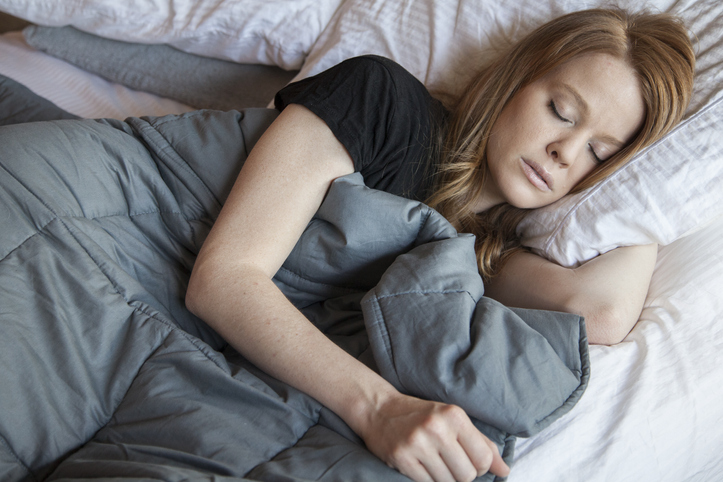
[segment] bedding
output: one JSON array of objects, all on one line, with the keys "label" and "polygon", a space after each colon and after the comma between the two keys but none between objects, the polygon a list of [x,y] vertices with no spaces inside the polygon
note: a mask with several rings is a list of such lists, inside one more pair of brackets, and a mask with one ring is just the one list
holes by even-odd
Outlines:
[{"label": "bedding", "polygon": [[265,107],[270,99],[295,76],[296,71],[288,72],[276,66],[241,64],[186,53],[166,45],[151,45],[121,42],[90,35],[70,27],[56,28],[30,26],[24,30],[24,37],[28,44],[38,50],[63,59],[84,70],[92,72],[108,80],[138,90],[177,100],[191,107],[222,110],[240,110],[251,107]]},{"label": "bedding", "polygon": [[67,119],[75,119],[77,117],[61,109],[51,102],[36,95],[26,87],[16,82],[11,79],[0,75],[0,104],[3,109],[0,125],[16,124],[34,121],[39,121]]},{"label": "bedding", "polygon": [[[664,138],[637,155],[618,171],[585,192],[574,196],[569,196],[558,202],[538,210],[525,218],[518,227],[523,244],[542,256],[568,267],[576,266],[619,246],[655,243],[665,246],[723,216],[723,143],[717,126],[723,121],[723,97],[717,99],[686,119]],[[701,144],[690,144],[690,138],[696,138]]]},{"label": "bedding", "polygon": [[[503,5],[466,0],[439,2],[432,0],[322,2],[310,9],[305,1],[280,1],[287,9],[282,13],[258,7],[255,1],[200,2],[194,8],[184,2],[170,2],[159,10],[151,0],[139,2],[142,11],[156,9],[147,25],[137,26],[126,6],[111,6],[106,0],[78,0],[74,3],[0,0],[0,8],[42,25],[75,25],[93,34],[137,42],[163,42],[178,34],[181,19],[190,23],[184,34],[194,38],[232,10],[243,20],[238,28],[246,35],[258,34],[257,26],[264,22],[275,26],[266,32],[283,45],[294,45],[304,61],[291,64],[267,57],[255,61],[288,69],[302,67],[294,80],[314,75],[350,57],[370,53],[385,56],[401,64],[434,92],[454,95],[475,70],[469,68],[471,58],[480,65],[540,23],[559,15],[581,8],[579,2],[560,0],[551,5],[529,0],[520,0]],[[717,133],[723,121],[721,109],[714,107],[723,95],[720,72],[723,67],[723,42],[718,34],[723,28],[723,4],[714,0],[655,0],[644,5],[628,0],[617,2],[622,7],[667,11],[680,15],[692,31],[697,45],[696,86],[688,114],[703,116],[676,135],[683,140],[693,131],[709,146],[701,157],[673,136],[668,136],[630,163],[622,172],[595,189],[532,213],[519,229],[524,244],[544,256],[566,266],[574,266],[617,246],[644,243],[667,244],[723,215],[723,164],[706,161],[721,154]],[[40,48],[103,75],[115,70],[110,79],[136,87],[134,67],[99,68],[107,59],[101,50],[83,49],[83,55],[67,49],[77,43],[75,34],[31,28],[27,36]],[[153,84],[163,96],[186,91],[186,80],[181,63],[161,81]],[[299,25],[289,26],[292,11],[298,20],[315,19],[310,30],[319,34],[301,41],[297,33]],[[79,7],[96,9],[98,18],[90,19],[77,13]],[[110,13],[120,19],[112,33],[106,30]],[[666,172],[665,183],[670,189],[657,189],[661,172]],[[157,76],[152,64],[143,70],[148,79]],[[578,230],[577,225],[588,226],[594,218],[595,230]],[[216,48],[215,37],[205,43],[210,50]],[[206,14],[210,17],[206,23],[193,21]],[[242,5],[250,10],[242,14],[237,11]],[[224,57],[212,51],[204,55]],[[219,28],[218,35],[226,35],[227,31]],[[584,7],[594,7],[600,3],[592,2]],[[254,61],[235,57],[236,61]]]},{"label": "bedding", "polygon": [[61,1],[27,0],[4,0],[0,6],[4,12],[40,25],[57,26],[70,25],[83,31],[111,39],[148,44],[167,44],[185,52],[241,63],[276,65],[288,70],[294,70],[300,67],[314,42],[326,25],[342,0],[154,0],[138,0],[131,2],[119,2],[115,0],[65,0]]},{"label": "bedding", "polygon": [[110,118],[123,119],[130,116],[154,115],[190,112],[193,108],[176,100],[132,89],[117,83],[112,83],[96,75],[92,75],[66,62],[31,48],[24,39],[22,32],[9,32],[0,36],[0,74],[20,83],[36,94],[50,101],[62,109],[74,115],[85,118]]},{"label": "bedding", "polygon": [[[624,342],[612,347],[590,346],[591,375],[585,395],[571,411],[533,437],[517,439],[511,481],[645,480],[706,482],[723,478],[720,450],[723,445],[723,415],[719,402],[723,394],[723,333],[719,319],[723,309],[723,219],[717,213],[721,162],[719,137],[723,55],[723,4],[713,0],[652,0],[643,6],[680,14],[691,29],[697,52],[696,85],[686,124],[639,156],[635,166],[619,175],[627,180],[619,191],[614,183],[567,201],[556,211],[539,211],[529,219],[529,245],[543,247],[547,255],[573,266],[592,254],[588,247],[596,243],[598,251],[627,239],[662,239],[655,272],[640,320]],[[454,91],[464,77],[471,59],[479,63],[542,21],[570,10],[601,5],[597,2],[515,0],[510,2],[342,1],[309,29],[318,37],[309,36],[291,68],[301,68],[300,78],[348,56],[369,53],[390,56],[432,87]],[[0,37],[0,71],[80,117],[124,117],[165,113],[158,102],[170,102],[105,81],[28,47],[18,33]],[[85,13],[101,0],[28,2],[0,0],[0,9],[27,18],[31,14],[39,25],[77,25],[89,22]],[[337,446],[318,449],[316,442],[328,430],[315,425],[295,447],[307,456],[316,450],[344,455],[349,478],[354,478],[358,452],[345,450],[354,443],[339,435]],[[645,167],[649,161],[668,168],[681,189],[670,198],[665,178],[655,185],[654,173]],[[174,414],[186,412],[165,398],[155,412],[173,427]],[[264,30],[274,35],[293,34],[294,28],[282,28],[270,13]],[[169,26],[184,29],[172,21],[171,1],[153,1]],[[118,29],[131,31],[122,39],[144,44],[151,40],[132,36],[137,26],[119,21]],[[294,458],[280,453],[275,462],[288,461],[287,473],[294,473]],[[341,432],[343,427],[322,411],[320,419]],[[639,8],[644,4],[625,0],[617,4]],[[93,85],[91,97],[75,85]],[[65,467],[83,463],[82,456],[65,462]],[[108,446],[92,442],[87,446],[116,452]],[[196,437],[213,437],[215,425]],[[689,175],[694,171],[707,173],[708,180]],[[305,2],[288,3],[288,13]],[[297,394],[280,389],[281,396],[292,398]],[[195,2],[199,9],[208,9],[209,2]],[[144,422],[125,411],[128,421]],[[258,62],[284,67],[267,58]],[[309,478],[323,478],[323,465],[317,473]],[[245,13],[235,10],[238,25]],[[713,209],[698,212],[697,203]],[[686,163],[693,163],[690,174],[685,172]],[[104,37],[103,31],[84,30]],[[69,16],[56,16],[59,8]],[[232,443],[249,443],[231,437]],[[192,36],[196,25],[188,24]],[[538,230],[547,223],[547,232]]]},{"label": "bedding", "polygon": [[[0,396],[0,471],[7,480],[66,479],[89,476],[187,478],[230,476],[254,480],[346,479],[350,472],[365,480],[405,480],[369,452],[343,423],[311,398],[257,371],[184,307],[184,294],[193,261],[251,146],[277,113],[263,109],[240,112],[199,111],[179,116],[113,121],[68,120],[10,125],[0,128],[3,223],[14,227],[0,233],[0,300],[4,333],[0,341],[0,359],[3,366]],[[459,404],[510,461],[516,436],[532,436],[571,409],[581,397],[589,378],[588,350],[583,318],[571,314],[511,309],[483,297],[483,286],[476,267],[473,236],[457,234],[445,219],[425,205],[365,187],[360,173],[339,179],[274,280],[291,301],[338,344],[374,367],[403,392]]]},{"label": "bedding", "polygon": [[[720,34],[723,27],[723,3],[714,0],[658,1],[620,1],[615,4],[624,8],[668,11],[680,15],[694,34],[697,47],[696,87],[688,114],[700,112],[703,118],[677,134],[684,140],[693,130],[707,147],[701,160],[698,151],[669,136],[631,162],[624,171],[595,189],[532,213],[519,229],[524,244],[544,256],[566,266],[574,266],[616,246],[655,242],[667,244],[723,214],[723,163],[710,161],[722,155],[718,133],[723,122],[723,113],[715,104],[723,95],[720,73],[723,68],[723,45]],[[466,84],[474,70],[469,67],[471,58],[481,64],[537,26],[550,19],[568,12],[600,5],[606,6],[608,2],[580,2],[560,0],[550,4],[527,0],[510,2],[500,7],[493,2],[414,0],[396,2],[375,0],[367,2],[346,1],[341,5],[312,49],[297,78],[316,74],[347,58],[364,53],[375,53],[397,61],[434,91],[455,95]],[[665,171],[665,189],[659,189],[661,173]],[[577,229],[579,225],[596,229]]]}]

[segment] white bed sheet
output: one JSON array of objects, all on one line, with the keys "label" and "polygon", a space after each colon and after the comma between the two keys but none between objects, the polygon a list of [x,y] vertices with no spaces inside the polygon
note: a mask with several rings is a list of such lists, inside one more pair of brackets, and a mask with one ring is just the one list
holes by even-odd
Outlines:
[{"label": "white bed sheet", "polygon": [[587,391],[572,411],[535,437],[519,440],[516,449],[516,461],[509,482],[533,480],[565,482],[592,481],[681,481],[710,482],[723,480],[723,410],[721,406],[723,394],[723,279],[720,275],[723,264],[723,217],[702,230],[661,248],[648,296],[639,322],[623,343],[612,347],[590,346],[591,378]]},{"label": "white bed sheet", "polygon": [[[587,393],[570,413],[536,436],[518,441],[516,459],[509,481],[514,482],[535,481],[710,481],[723,480],[723,410],[719,407],[723,396],[723,328],[719,319],[723,311],[723,218],[708,227],[661,249],[649,295],[639,323],[623,343],[613,347],[591,346],[592,375]],[[81,116],[123,118],[134,115],[159,115],[190,110],[188,106],[112,84],[28,47],[19,33],[0,36],[0,73],[17,80],[67,110]]]},{"label": "white bed sheet", "polygon": [[25,41],[21,32],[10,32],[0,36],[0,73],[26,86],[39,95],[50,100],[66,111],[85,118],[107,118],[124,119],[131,116],[151,115],[153,116],[186,112],[194,109],[177,101],[134,90],[107,81],[65,62],[31,48]]}]

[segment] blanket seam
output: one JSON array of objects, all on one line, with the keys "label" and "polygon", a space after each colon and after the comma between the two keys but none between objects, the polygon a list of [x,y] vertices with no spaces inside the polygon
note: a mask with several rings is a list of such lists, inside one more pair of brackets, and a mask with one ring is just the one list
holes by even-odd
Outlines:
[{"label": "blanket seam", "polygon": [[477,301],[470,291],[462,289],[450,289],[446,290],[411,290],[407,291],[383,295],[374,295],[377,300],[402,296],[413,294],[419,294],[423,295],[432,294],[446,294],[465,293],[470,297],[472,301],[476,303]]},{"label": "blanket seam", "polygon": [[[29,240],[38,235],[48,226],[54,222],[59,222],[73,238],[91,260],[96,267],[111,284],[116,294],[122,298],[126,304],[134,310],[139,312],[165,325],[174,330],[180,331],[182,335],[189,338],[189,341],[206,356],[218,366],[218,363],[206,354],[202,348],[194,342],[194,337],[172,323],[168,320],[164,320],[153,314],[143,310],[124,297],[118,288],[114,280],[109,277],[92,255],[78,239],[70,228],[64,221],[64,219],[82,219],[85,217],[79,216],[56,216],[50,220],[32,234],[26,238],[15,247],[4,257],[0,259],[0,263]],[[52,210],[48,208],[54,214]]]},{"label": "blanket seam", "polygon": [[246,480],[250,473],[262,466],[271,463],[278,457],[282,454],[294,448],[308,433],[311,429],[319,425],[319,421],[321,417],[321,412],[320,410],[316,412],[318,415],[315,421],[310,418],[308,419],[314,421],[314,423],[308,426],[304,432],[304,433],[299,436],[294,443],[282,448],[277,452],[270,456],[265,460],[252,467],[241,476]]},{"label": "blanket seam", "polygon": [[[387,357],[393,369],[393,374],[396,382],[392,385],[397,385],[406,392],[409,393],[409,391],[402,382],[397,373],[397,365],[395,360],[394,351],[389,333],[385,316],[379,302],[379,297],[375,296],[365,301],[364,304],[370,306],[374,313],[374,319],[379,321],[375,322],[380,328],[380,335],[388,353]],[[383,328],[383,333],[381,332],[381,328]]]},{"label": "blanket seam", "polygon": [[[588,385],[589,377],[589,358],[587,355],[589,352],[588,348],[584,317],[578,315],[578,325],[581,330],[578,342],[578,352],[581,362],[581,370],[569,370],[574,373],[580,373],[580,381],[578,385],[562,403],[548,414],[534,422],[537,429],[537,433],[545,428],[548,425],[539,426],[552,417],[554,418],[550,423],[554,421],[571,410],[576,403],[571,406],[557,416],[555,415],[567,405],[572,400],[581,398]],[[587,375],[585,372],[585,367],[587,367]]]},{"label": "blanket seam", "polygon": [[117,284],[103,269],[93,256],[77,238],[70,227],[64,222],[62,218],[56,218],[65,228],[75,241],[112,286],[117,295],[121,297],[127,305],[135,311],[139,312],[173,330],[178,332],[187,339],[212,362],[221,369],[224,369],[198,345],[194,341],[196,338],[175,325],[171,322],[163,319],[156,314],[150,313],[141,309],[137,302],[131,302],[124,296],[118,288]]},{"label": "blanket seam", "polygon": [[0,444],[6,448],[8,453],[15,459],[32,478],[32,479],[36,481],[38,480],[34,473],[30,469],[18,456],[7,441],[5,437],[0,433]]},{"label": "blanket seam", "polygon": [[138,312],[167,327],[173,331],[176,332],[185,338],[210,361],[223,371],[226,371],[224,369],[213,357],[209,356],[204,346],[200,344],[201,340],[175,325],[175,324],[143,309],[143,307],[147,307],[146,303],[134,302],[130,302],[123,297],[122,294],[118,293],[134,311]]},{"label": "blanket seam", "polygon": [[[93,220],[114,217],[124,216],[130,218],[137,216],[153,214],[167,214],[180,215],[189,225],[189,229],[195,233],[194,227],[190,225],[191,221],[199,220],[195,218],[188,219],[182,211],[165,210],[161,209],[135,213],[121,213],[90,217],[86,216],[70,215],[60,215],[40,197],[8,169],[1,165],[4,172],[14,179],[22,188],[40,203],[53,216],[49,220],[40,226],[35,226],[35,232],[25,238],[21,241],[0,259],[0,263],[29,240],[39,234],[49,225],[55,220],[70,219],[84,219]],[[67,230],[67,225],[63,224]]]},{"label": "blanket seam", "polygon": [[[176,168],[190,176],[199,184],[217,205],[219,210],[223,203],[219,200],[215,194],[197,173],[193,170],[165,136],[147,119],[132,118],[127,120],[127,124],[139,134],[135,137],[141,142],[147,145],[155,147],[155,150],[148,149],[151,157],[162,163],[172,172],[181,184],[191,193],[196,192],[188,184],[187,180],[181,175],[173,170]],[[195,238],[196,236],[196,229],[192,226],[184,214],[183,216]],[[161,146],[153,137],[153,132],[157,135],[165,142],[165,146]],[[194,115],[199,115],[204,111],[198,111]],[[198,201],[198,196],[194,194],[194,196]]]},{"label": "blanket seam", "polygon": [[36,226],[34,232],[19,242],[0,259],[0,263],[3,261],[19,248],[32,238],[40,234],[51,224],[56,221],[61,221],[64,219],[79,219],[96,220],[117,217],[125,217],[130,218],[154,214],[164,214],[179,215],[187,222],[200,220],[195,218],[188,219],[182,212],[160,210],[143,212],[139,213],[122,213],[91,217],[84,216],[64,215],[58,215],[49,208],[48,208],[53,215],[53,217],[40,226]]},{"label": "blanket seam", "polygon": [[53,218],[45,224],[38,230],[34,232],[29,236],[25,238],[9,251],[0,261],[2,262],[12,255],[15,251],[21,247],[29,240],[40,234],[41,230],[57,219],[58,218]]},{"label": "blanket seam", "polygon": [[[162,159],[164,163],[168,165],[168,160],[172,161],[174,166],[180,167],[181,170],[192,176],[205,190],[219,206],[223,204],[195,171],[189,166],[167,138],[155,126],[161,126],[171,120],[158,120],[158,123],[154,125],[149,120],[143,119],[138,119],[137,122],[129,123],[140,135],[143,142],[153,145],[157,149],[151,154],[161,159],[161,155],[167,159]],[[146,132],[149,129],[158,136],[165,142],[166,146],[162,146]],[[193,192],[182,177],[177,176],[178,180],[191,192]],[[202,116],[204,111],[197,111],[187,117]],[[178,160],[167,154],[168,149],[183,162],[178,163]],[[145,123],[140,126],[140,122]]]},{"label": "blanket seam", "polygon": [[[361,291],[368,291],[369,287],[357,286],[343,286],[315,281],[302,276],[294,271],[287,268],[282,265],[277,272],[282,272],[294,277],[305,282],[324,287],[347,291],[349,294]],[[278,281],[284,282],[283,278]]]},{"label": "blanket seam", "polygon": [[36,227],[36,231],[32,234],[24,239],[16,246],[7,253],[0,261],[4,260],[12,253],[20,247],[26,242],[38,234],[58,217],[57,213],[42,199],[32,190],[27,187],[20,179],[4,166],[0,166],[3,170],[5,172],[11,177],[28,193],[34,198],[46,209],[52,214],[53,218],[44,224],[39,228]]},{"label": "blanket seam", "polygon": [[181,211],[176,211],[160,209],[155,210],[151,210],[139,212],[131,212],[125,213],[121,212],[90,217],[86,216],[68,215],[59,216],[59,218],[68,219],[85,219],[92,220],[109,218],[120,217],[126,217],[130,218],[154,214],[165,214],[180,215],[186,221],[188,220]]}]

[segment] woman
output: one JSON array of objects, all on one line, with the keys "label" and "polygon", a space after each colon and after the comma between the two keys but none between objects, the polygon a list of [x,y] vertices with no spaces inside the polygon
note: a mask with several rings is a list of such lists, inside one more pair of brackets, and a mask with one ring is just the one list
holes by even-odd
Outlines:
[{"label": "woman", "polygon": [[284,110],[251,152],[218,219],[197,258],[187,293],[187,306],[260,368],[316,398],[343,418],[376,456],[415,480],[470,480],[487,471],[504,476],[508,471],[495,446],[476,430],[461,408],[402,395],[388,383],[328,340],[288,302],[271,281],[322,201],[333,179],[359,170],[371,186],[423,199],[433,189],[427,201],[445,215],[457,229],[477,234],[480,271],[489,282],[489,293],[507,303],[577,312],[587,317],[591,341],[614,342],[627,332],[638,317],[655,261],[656,246],[633,247],[615,250],[575,270],[566,270],[517,248],[513,232],[521,210],[543,206],[605,177],[627,161],[635,151],[659,138],[681,119],[690,96],[694,56],[684,27],[665,15],[631,15],[615,10],[594,10],[564,16],[536,30],[472,82],[446,121],[440,105],[411,76],[389,61],[373,58],[358,59],[281,91],[276,104]]}]

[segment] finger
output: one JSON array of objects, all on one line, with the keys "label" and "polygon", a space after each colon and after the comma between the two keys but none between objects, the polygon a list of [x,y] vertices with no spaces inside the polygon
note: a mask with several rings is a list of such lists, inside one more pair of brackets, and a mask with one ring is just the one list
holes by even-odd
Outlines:
[{"label": "finger", "polygon": [[427,471],[424,465],[420,462],[419,458],[410,453],[408,447],[402,446],[398,446],[389,453],[386,461],[388,466],[398,471],[416,482],[434,482],[433,478]]},{"label": "finger", "polygon": [[473,426],[470,420],[469,428],[460,431],[458,438],[460,444],[466,452],[469,458],[477,470],[477,475],[482,475],[488,471],[498,476],[505,476],[509,473],[509,469],[502,458],[496,445]]},{"label": "finger", "polygon": [[417,482],[435,482],[435,480],[428,472],[425,466],[417,460],[405,463],[401,463],[397,466],[390,464],[389,465],[397,470],[404,475]]},{"label": "finger", "polygon": [[450,473],[455,481],[462,482],[473,481],[478,475],[478,471],[463,447],[458,443],[448,443],[444,448],[440,455]]},{"label": "finger", "polygon": [[440,454],[438,452],[432,456],[424,457],[421,461],[421,463],[435,482],[454,482],[457,480],[454,476],[447,464]]},{"label": "finger", "polygon": [[509,466],[505,463],[496,445],[488,439],[487,442],[493,449],[493,459],[490,465],[489,472],[497,476],[502,477],[507,477],[510,472]]}]

